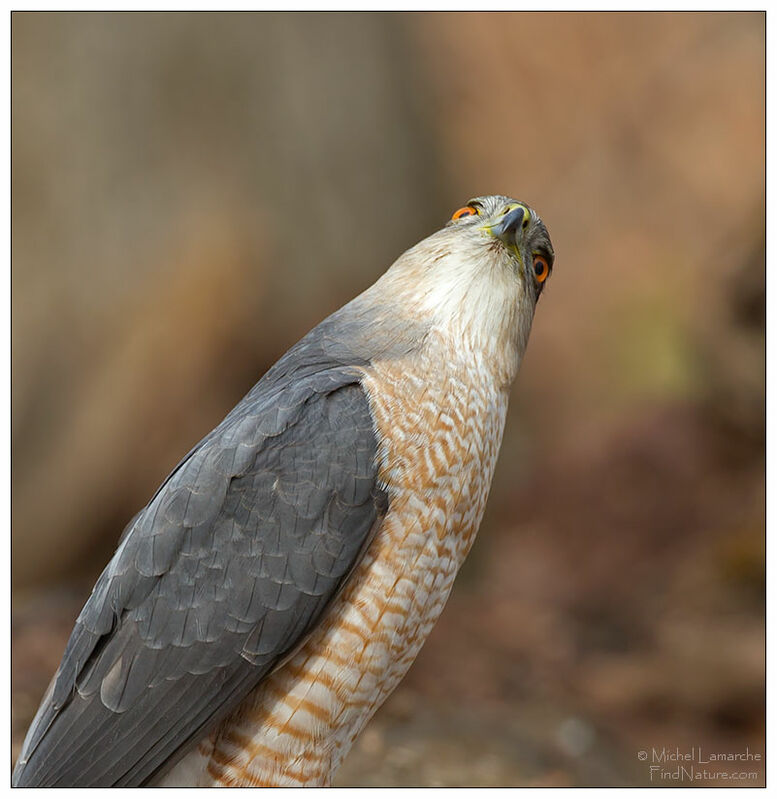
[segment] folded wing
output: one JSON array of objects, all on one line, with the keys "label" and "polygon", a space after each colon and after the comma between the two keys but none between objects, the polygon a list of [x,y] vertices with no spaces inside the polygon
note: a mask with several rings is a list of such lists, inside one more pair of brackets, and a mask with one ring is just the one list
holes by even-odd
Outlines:
[{"label": "folded wing", "polygon": [[376,456],[377,444],[368,402],[354,369],[334,364],[317,364],[292,376],[261,381],[227,418],[181,462],[143,511],[134,519],[77,620],[57,674],[28,733],[13,779],[14,785],[88,786],[141,785],[166,767],[234,707],[292,650],[309,634],[354,567],[386,510],[387,498],[377,481]]}]

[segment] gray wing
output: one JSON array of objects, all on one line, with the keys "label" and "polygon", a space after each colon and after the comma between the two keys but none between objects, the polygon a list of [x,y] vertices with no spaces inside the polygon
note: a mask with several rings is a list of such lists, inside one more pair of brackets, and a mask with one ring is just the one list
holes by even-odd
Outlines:
[{"label": "gray wing", "polygon": [[134,520],[79,616],[54,681],[28,733],[13,779],[14,785],[93,786],[142,785],[229,712],[309,633],[360,557],[387,506],[387,496],[378,483],[376,469],[377,444],[368,402],[354,370],[335,364],[318,364],[292,374],[282,367],[293,349],[173,472],[148,505]]}]

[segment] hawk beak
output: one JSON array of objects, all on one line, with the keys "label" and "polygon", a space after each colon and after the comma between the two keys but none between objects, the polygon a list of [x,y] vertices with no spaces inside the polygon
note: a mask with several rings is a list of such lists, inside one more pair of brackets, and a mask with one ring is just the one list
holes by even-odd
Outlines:
[{"label": "hawk beak", "polygon": [[509,245],[516,245],[517,234],[527,213],[523,206],[518,205],[507,212],[499,222],[491,227],[491,234],[502,240]]}]

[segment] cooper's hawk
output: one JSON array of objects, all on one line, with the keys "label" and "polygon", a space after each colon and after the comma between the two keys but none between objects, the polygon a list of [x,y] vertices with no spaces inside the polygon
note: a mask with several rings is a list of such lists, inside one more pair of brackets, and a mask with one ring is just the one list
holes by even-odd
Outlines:
[{"label": "cooper's hawk", "polygon": [[404,253],[373,286],[317,326],[274,365],[235,408],[179,464],[129,526],[77,620],[60,665],[28,733],[12,779],[15,785],[327,785],[361,729],[405,674],[438,617],[481,521],[501,440],[510,388],[526,346],[536,304],[554,262],[546,226],[527,205],[502,196],[475,198],[444,227]]}]

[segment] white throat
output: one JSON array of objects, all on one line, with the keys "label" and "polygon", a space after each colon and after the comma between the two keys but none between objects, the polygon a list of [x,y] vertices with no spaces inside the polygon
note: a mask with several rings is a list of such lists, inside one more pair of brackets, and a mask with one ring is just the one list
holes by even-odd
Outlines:
[{"label": "white throat", "polygon": [[480,357],[501,385],[506,386],[513,381],[526,348],[534,311],[534,302],[527,295],[522,276],[518,274],[513,262],[507,254],[485,246],[453,251],[437,246],[429,238],[404,254],[373,288],[382,294],[399,295],[402,307],[409,309],[414,319],[428,322],[430,328],[452,338],[454,347],[464,357]]}]

